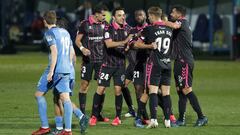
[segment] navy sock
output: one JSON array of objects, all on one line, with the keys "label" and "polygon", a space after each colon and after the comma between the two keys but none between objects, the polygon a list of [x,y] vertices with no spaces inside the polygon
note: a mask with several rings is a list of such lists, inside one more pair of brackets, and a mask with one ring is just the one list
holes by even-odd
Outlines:
[{"label": "navy sock", "polygon": [[158,102],[158,98],[156,93],[151,93],[149,96],[149,102],[151,117],[151,119],[157,119],[157,110]]},{"label": "navy sock", "polygon": [[122,118],[121,117],[122,105],[123,101],[122,98],[122,94],[118,96],[115,95],[115,105],[116,109],[115,107],[116,111],[116,117]]},{"label": "navy sock", "polygon": [[193,92],[194,91],[191,92],[186,95],[188,98],[192,107],[197,114],[199,119],[202,118],[203,118],[203,114],[201,110],[201,108],[199,104],[198,100],[196,96]]},{"label": "navy sock", "polygon": [[186,108],[187,100],[187,96],[185,95],[184,94],[182,91],[178,91],[179,101],[178,99],[178,104],[179,116],[178,120],[183,121],[184,121],[185,117]]},{"label": "navy sock", "polygon": [[122,94],[124,98],[129,109],[129,111],[134,111],[132,100],[130,92],[128,88],[129,87],[122,87]]},{"label": "navy sock", "polygon": [[105,94],[101,95],[99,96],[101,96],[100,99],[99,113],[101,114],[102,111],[105,98]]},{"label": "navy sock", "polygon": [[85,93],[79,93],[79,100],[80,110],[83,111],[81,112],[85,114],[86,100],[87,94]]},{"label": "navy sock", "polygon": [[171,108],[170,107],[170,97],[171,96],[167,95],[162,97],[163,99],[164,113],[165,119],[168,120],[170,119]]},{"label": "navy sock", "polygon": [[95,92],[93,99],[92,111],[92,115],[93,115],[98,118],[99,116],[99,112],[100,114],[99,110],[101,98],[101,95],[100,95],[96,93]]},{"label": "navy sock", "polygon": [[159,93],[157,94],[158,98],[158,105],[162,108],[160,109],[164,110],[163,102],[163,98],[161,93]]}]

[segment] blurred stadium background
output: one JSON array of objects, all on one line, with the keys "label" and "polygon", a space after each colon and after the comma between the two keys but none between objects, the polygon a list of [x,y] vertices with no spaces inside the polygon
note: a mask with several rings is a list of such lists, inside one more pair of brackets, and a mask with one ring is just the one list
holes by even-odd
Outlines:
[{"label": "blurred stadium background", "polygon": [[[133,118],[127,119],[123,118],[123,124],[118,127],[111,127],[109,123],[102,123],[89,129],[88,135],[101,135],[105,134],[112,135],[145,135],[150,134],[154,135],[159,134],[176,135],[236,135],[240,134],[240,123],[238,119],[240,115],[240,102],[239,98],[240,78],[240,65],[239,61],[240,57],[240,0],[121,0],[117,1],[109,0],[93,0],[89,1],[79,0],[0,0],[1,11],[0,30],[1,32],[0,53],[0,134],[5,135],[24,135],[29,134],[34,130],[38,128],[40,123],[37,111],[37,105],[33,95],[36,89],[36,85],[40,76],[47,64],[47,50],[42,40],[44,30],[41,15],[43,11],[50,9],[55,9],[59,16],[67,18],[69,22],[69,30],[74,41],[78,24],[83,19],[91,14],[91,8],[95,5],[103,3],[107,5],[110,12],[114,7],[121,6],[125,7],[128,16],[127,20],[130,25],[134,26],[133,17],[134,10],[141,8],[146,9],[150,6],[155,5],[160,5],[167,14],[172,4],[180,4],[185,5],[188,9],[187,18],[190,22],[193,31],[194,51],[195,58],[205,60],[197,60],[194,73],[194,81],[193,88],[198,96],[204,112],[209,117],[209,125],[202,128],[193,128],[192,126],[196,119],[195,113],[188,104],[187,111],[187,127],[183,128],[179,128],[165,129],[163,125],[156,129],[150,130],[138,129],[133,126]],[[106,91],[107,97],[104,106],[104,114],[110,118],[114,118],[114,99],[112,87]],[[80,68],[81,61],[79,56],[76,67],[76,81],[75,92],[72,99],[78,105],[77,94],[79,88]],[[48,115],[52,127],[54,127],[54,119],[51,90],[47,95],[48,107]],[[94,81],[89,87],[87,107],[87,113],[90,114],[92,102],[92,96],[96,89],[96,84]],[[173,103],[173,109],[176,116],[178,112],[177,102],[178,98],[174,86],[174,82],[172,79],[171,92]],[[73,128],[74,134],[79,134],[78,124],[77,120],[73,117]],[[130,89],[132,94],[134,103],[136,108],[134,89],[131,84]],[[158,117],[160,124],[163,115],[160,108]],[[126,113],[127,109],[125,103],[122,114]],[[110,13],[107,19],[110,20]]]},{"label": "blurred stadium background", "polygon": [[[45,50],[45,46],[43,45],[42,38],[44,28],[41,15],[45,10],[53,9],[57,11],[59,17],[65,17],[69,22],[69,30],[73,39],[75,38],[76,30],[80,21],[84,19],[92,13],[92,8],[98,4],[104,4],[109,8],[109,13],[106,19],[109,21],[111,17],[110,13],[114,7],[123,6],[126,10],[127,16],[127,22],[132,26],[134,26],[133,14],[134,10],[141,8],[146,10],[150,6],[155,5],[159,5],[167,15],[169,13],[171,5],[176,4],[180,4],[186,6],[188,10],[187,17],[191,25],[193,33],[194,48],[195,54],[207,59],[213,58],[228,59],[233,59],[231,60],[239,59],[240,55],[240,0],[162,0],[90,0],[86,1],[82,0],[9,0],[5,1],[1,0],[1,4],[1,45],[1,53],[14,53],[17,51],[33,50],[37,51],[41,50]],[[195,57],[198,58],[203,58],[201,57]]]}]

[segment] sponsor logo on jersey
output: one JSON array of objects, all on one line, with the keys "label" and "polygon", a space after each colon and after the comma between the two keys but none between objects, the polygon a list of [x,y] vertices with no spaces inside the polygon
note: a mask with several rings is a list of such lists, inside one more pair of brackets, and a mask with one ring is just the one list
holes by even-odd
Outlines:
[{"label": "sponsor logo on jersey", "polygon": [[104,34],[105,38],[110,38],[109,32],[105,32],[105,36]]}]

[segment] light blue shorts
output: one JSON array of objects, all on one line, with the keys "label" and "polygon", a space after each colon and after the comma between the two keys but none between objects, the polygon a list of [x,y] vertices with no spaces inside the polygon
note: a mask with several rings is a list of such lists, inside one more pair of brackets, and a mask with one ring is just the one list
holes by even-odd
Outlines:
[{"label": "light blue shorts", "polygon": [[53,81],[49,82],[47,80],[47,74],[49,73],[49,69],[46,69],[42,75],[39,81],[37,86],[38,90],[38,91],[46,93],[48,90],[53,88],[54,87],[56,88],[59,93],[67,92],[71,92],[70,85],[69,86],[70,82],[70,74],[56,73],[53,75]]}]

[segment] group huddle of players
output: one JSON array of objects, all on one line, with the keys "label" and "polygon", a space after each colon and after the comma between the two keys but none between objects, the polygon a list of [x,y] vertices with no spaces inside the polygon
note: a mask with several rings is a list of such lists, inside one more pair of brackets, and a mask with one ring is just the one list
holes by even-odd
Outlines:
[{"label": "group huddle of players", "polygon": [[[192,90],[192,86],[194,62],[192,51],[192,36],[189,24],[185,18],[186,10],[183,6],[173,6],[171,10],[171,23],[167,18],[160,7],[150,7],[146,14],[144,10],[135,10],[136,27],[131,27],[127,24],[124,9],[119,7],[113,10],[111,23],[107,24],[105,20],[105,13],[106,9],[102,6],[98,6],[94,8],[93,15],[86,20],[82,21],[78,29],[75,42],[83,54],[80,74],[81,78],[79,94],[79,101],[81,117],[86,117],[85,121],[87,120],[90,126],[95,126],[100,121],[107,122],[110,120],[103,116],[102,110],[104,106],[105,92],[106,88],[110,86],[110,80],[113,78],[115,94],[115,117],[110,125],[117,126],[121,124],[121,120],[123,96],[128,106],[129,110],[125,117],[135,117],[135,126],[139,128],[144,128],[147,124],[146,128],[154,128],[158,126],[157,115],[157,109],[158,105],[162,108],[164,116],[164,124],[166,128],[182,126],[186,125],[185,120],[186,104],[188,99],[198,117],[194,126],[203,126],[207,124],[208,120],[203,114],[197,98]],[[179,116],[176,120],[172,111],[172,104],[170,96],[171,72],[172,74],[171,60],[174,60],[174,77],[176,84],[176,89],[179,96],[178,105]],[[85,114],[86,100],[89,83],[91,82],[94,70],[94,80],[97,80],[97,88],[93,98],[92,110],[89,121]],[[131,96],[128,87],[129,82],[133,82],[137,100],[137,110],[134,109]],[[150,111],[150,118],[145,107],[148,100]],[[81,125],[84,131],[86,127],[79,116]],[[78,114],[79,110],[74,112],[74,108],[78,109],[74,104],[73,109],[74,114]],[[126,68],[126,59],[128,59],[128,65]],[[67,131],[62,134],[71,134]]]},{"label": "group huddle of players", "polygon": [[[135,17],[137,26],[131,28],[125,21],[125,13],[123,8],[117,8],[112,11],[112,22],[106,25],[105,18],[104,8],[99,7],[95,8],[94,15],[83,21],[80,26],[77,34],[75,43],[79,47],[83,54],[81,74],[81,81],[79,95],[80,110],[85,114],[86,98],[87,91],[92,75],[94,69],[95,72],[94,79],[97,80],[98,87],[93,97],[92,114],[89,123],[92,126],[96,125],[97,121],[110,121],[101,115],[105,96],[105,88],[109,87],[111,78],[113,77],[115,93],[115,104],[116,114],[114,119],[111,124],[115,126],[121,124],[121,116],[123,95],[130,111],[125,116],[132,116],[136,117],[135,126],[143,128],[146,123],[148,128],[158,127],[156,107],[160,105],[164,113],[165,127],[185,125],[185,114],[187,98],[189,98],[191,104],[199,116],[195,126],[201,126],[207,124],[207,118],[203,115],[196,97],[192,91],[192,73],[194,64],[193,62],[191,32],[188,23],[185,18],[186,11],[184,7],[178,6],[172,7],[171,18],[175,23],[167,21],[167,17],[163,13],[161,8],[157,7],[150,7],[147,11],[149,23],[148,25],[146,21],[147,18],[144,10],[135,10]],[[175,59],[174,75],[179,96],[179,119],[176,121],[172,112],[170,94],[171,68],[171,62],[170,57]],[[137,100],[137,113],[135,114],[130,93],[127,86],[132,80],[135,89]],[[145,105],[149,98],[150,112],[151,116],[149,120]],[[129,63],[126,69],[126,57]]]}]

